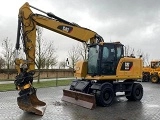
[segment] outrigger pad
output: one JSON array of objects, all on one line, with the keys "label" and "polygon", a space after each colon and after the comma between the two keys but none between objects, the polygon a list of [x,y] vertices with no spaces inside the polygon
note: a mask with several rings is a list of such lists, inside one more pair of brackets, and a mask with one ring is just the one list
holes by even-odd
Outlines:
[{"label": "outrigger pad", "polygon": [[93,95],[87,94],[80,92],[69,90],[65,90],[64,88],[63,93],[63,95],[62,100],[68,102],[81,106],[87,108],[91,109],[95,108],[96,104],[95,96]]},{"label": "outrigger pad", "polygon": [[33,94],[28,94],[18,97],[17,96],[17,101],[19,108],[27,112],[31,112],[38,115],[43,115],[45,111],[46,107],[46,103],[42,101],[41,101],[37,98],[36,93],[31,93]]}]

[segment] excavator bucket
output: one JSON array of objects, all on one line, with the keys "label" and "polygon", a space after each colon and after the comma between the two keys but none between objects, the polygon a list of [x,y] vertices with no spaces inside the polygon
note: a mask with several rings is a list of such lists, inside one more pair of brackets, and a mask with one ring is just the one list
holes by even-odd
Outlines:
[{"label": "excavator bucket", "polygon": [[63,95],[62,100],[68,102],[81,106],[87,108],[92,109],[96,106],[96,102],[95,97],[94,95],[87,94],[80,92],[69,90],[65,90],[64,88],[63,93]]},{"label": "excavator bucket", "polygon": [[24,95],[17,98],[17,101],[19,108],[27,112],[31,112],[38,115],[43,115],[45,111],[46,107],[46,103],[42,101],[41,101],[37,98],[36,93],[31,93],[33,94]]}]

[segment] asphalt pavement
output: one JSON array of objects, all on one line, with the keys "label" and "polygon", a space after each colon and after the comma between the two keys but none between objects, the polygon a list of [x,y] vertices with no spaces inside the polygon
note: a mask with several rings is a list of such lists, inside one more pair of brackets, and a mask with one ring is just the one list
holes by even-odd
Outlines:
[{"label": "asphalt pavement", "polygon": [[[62,96],[63,92],[62,93],[63,89],[68,89],[69,86],[42,88],[37,89],[37,97],[41,100],[45,102],[46,102],[47,106],[46,110],[43,116],[38,116],[34,114],[28,113],[18,108],[17,101],[18,91],[16,91],[0,92],[1,99],[0,100],[0,120],[160,120],[160,84],[155,84],[148,82],[141,82],[142,86],[143,84],[144,94],[142,100],[140,101],[135,102],[129,101],[124,97],[126,96],[116,97],[113,104],[109,107],[101,107],[97,106],[96,108],[92,110],[88,109],[69,103],[61,101]],[[124,94],[122,93],[117,93],[118,96]]]}]

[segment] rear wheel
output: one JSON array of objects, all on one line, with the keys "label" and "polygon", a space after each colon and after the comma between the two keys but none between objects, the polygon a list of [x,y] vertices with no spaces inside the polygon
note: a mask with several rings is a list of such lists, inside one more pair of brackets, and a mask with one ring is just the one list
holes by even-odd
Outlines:
[{"label": "rear wheel", "polygon": [[151,78],[151,82],[153,83],[157,83],[159,81],[159,77],[156,75],[152,75]]},{"label": "rear wheel", "polygon": [[134,83],[133,86],[131,93],[131,95],[130,96],[126,96],[127,99],[133,101],[138,101],[142,99],[143,95],[143,89],[142,85],[138,83]]},{"label": "rear wheel", "polygon": [[113,102],[115,96],[113,88],[113,85],[111,83],[107,83],[107,84],[102,85],[104,84],[102,84],[101,90],[96,92],[96,100],[98,105],[103,106],[110,106]]}]

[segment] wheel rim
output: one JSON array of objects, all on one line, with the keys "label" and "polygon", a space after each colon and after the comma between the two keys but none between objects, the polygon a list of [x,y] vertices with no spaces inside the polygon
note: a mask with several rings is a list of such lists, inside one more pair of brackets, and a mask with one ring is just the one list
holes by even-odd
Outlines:
[{"label": "wheel rim", "polygon": [[135,94],[136,96],[140,96],[141,92],[141,90],[140,89],[136,89]]},{"label": "wheel rim", "polygon": [[103,94],[103,99],[105,103],[105,104],[109,104],[112,100],[113,99],[113,95],[112,91],[108,90],[106,90]]},{"label": "wheel rim", "polygon": [[105,101],[109,100],[111,95],[109,94],[112,94],[108,91],[106,91],[104,95],[105,96],[103,96]]},{"label": "wheel rim", "polygon": [[102,85],[101,90],[98,92],[97,90],[96,99],[98,101],[96,101],[99,105],[104,106],[110,106],[112,104],[114,97],[114,93],[113,86],[109,83],[107,84]]},{"label": "wheel rim", "polygon": [[157,82],[157,77],[152,77],[152,82]]}]

